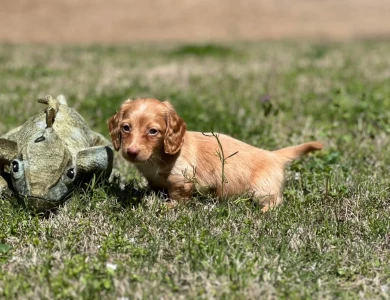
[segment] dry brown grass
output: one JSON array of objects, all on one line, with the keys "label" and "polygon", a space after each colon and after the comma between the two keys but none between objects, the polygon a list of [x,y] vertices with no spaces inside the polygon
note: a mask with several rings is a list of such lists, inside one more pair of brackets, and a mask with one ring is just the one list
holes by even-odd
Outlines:
[{"label": "dry brown grass", "polygon": [[275,0],[187,0],[183,1],[167,0],[150,1],[120,0],[107,1],[99,0],[86,0],[82,1],[68,0],[24,0],[16,1],[6,0],[1,3],[0,18],[0,41],[19,43],[37,42],[42,43],[113,43],[131,43],[143,41],[215,41],[238,40],[279,39],[281,38],[343,39],[390,36],[390,27],[388,21],[388,14],[390,10],[390,2],[385,0],[362,0],[340,1],[327,0],[315,1],[297,0],[293,1]]}]

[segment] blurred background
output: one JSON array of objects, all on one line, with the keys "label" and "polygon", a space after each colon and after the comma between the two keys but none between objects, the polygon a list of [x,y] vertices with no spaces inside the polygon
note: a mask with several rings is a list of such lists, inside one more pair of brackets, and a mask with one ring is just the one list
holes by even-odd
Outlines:
[{"label": "blurred background", "polygon": [[124,43],[162,41],[189,42],[206,42],[235,40],[290,39],[324,39],[337,40],[363,38],[386,38],[390,36],[390,0],[248,0],[242,1],[232,0],[78,0],[0,0],[0,42],[21,43]]}]

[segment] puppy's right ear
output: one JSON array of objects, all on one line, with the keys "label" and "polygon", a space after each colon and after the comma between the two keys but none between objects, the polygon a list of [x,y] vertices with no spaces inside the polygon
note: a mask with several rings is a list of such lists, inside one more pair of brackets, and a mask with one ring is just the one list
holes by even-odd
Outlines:
[{"label": "puppy's right ear", "polygon": [[109,119],[108,124],[109,129],[112,142],[113,145],[115,150],[117,151],[120,149],[121,145],[121,133],[119,125],[121,118],[121,113],[119,112],[117,113]]},{"label": "puppy's right ear", "polygon": [[184,135],[186,131],[186,123],[179,116],[176,112],[174,108],[170,103],[166,101],[162,103],[169,109],[166,116],[166,122],[167,126],[164,139],[164,153],[171,155],[176,154],[181,148],[184,142]]}]

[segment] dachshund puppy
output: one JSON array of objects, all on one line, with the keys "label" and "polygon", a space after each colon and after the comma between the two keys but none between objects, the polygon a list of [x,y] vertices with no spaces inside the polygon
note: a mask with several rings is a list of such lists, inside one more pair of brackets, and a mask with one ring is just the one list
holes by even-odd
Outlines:
[{"label": "dachshund puppy", "polygon": [[[168,193],[170,200],[183,201],[188,200],[194,191],[206,188],[215,193],[220,198],[227,196],[248,193],[262,206],[264,211],[282,202],[282,188],[284,181],[284,166],[290,161],[310,152],[322,149],[323,145],[319,142],[315,141],[274,151],[268,151],[252,146],[228,136],[221,134],[214,135],[197,132],[187,131],[185,122],[180,118],[170,103],[148,98],[134,100],[128,100],[122,104],[118,113],[111,117],[108,124],[113,146],[117,152],[120,148],[123,157],[134,165],[146,178],[152,189],[165,189]],[[222,167],[222,150],[226,160]]]}]

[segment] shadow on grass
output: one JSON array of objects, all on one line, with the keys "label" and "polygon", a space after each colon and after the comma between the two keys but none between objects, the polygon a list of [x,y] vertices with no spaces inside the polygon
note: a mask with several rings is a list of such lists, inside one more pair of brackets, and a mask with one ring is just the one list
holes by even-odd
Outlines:
[{"label": "shadow on grass", "polygon": [[[92,180],[92,181],[75,185],[72,191],[61,201],[51,205],[43,210],[41,206],[38,210],[35,206],[30,205],[28,199],[23,199],[19,198],[12,192],[0,196],[0,204],[4,201],[8,202],[15,211],[23,211],[32,216],[36,216],[43,220],[57,215],[62,207],[66,204],[70,203],[70,212],[85,212],[95,208],[100,203],[110,199],[118,203],[120,208],[136,207],[142,203],[142,199],[152,193],[147,187],[140,187],[136,180],[132,180],[124,185],[123,183],[115,182],[110,183],[104,180]],[[112,210],[115,210],[115,206],[110,205]],[[158,195],[160,199],[164,196]]]},{"label": "shadow on grass", "polygon": [[109,195],[115,197],[122,208],[132,207],[136,207],[142,203],[142,199],[146,196],[152,192],[146,187],[139,187],[136,180],[134,179],[124,185],[118,184],[114,184],[109,187],[108,192]]},{"label": "shadow on grass", "polygon": [[213,44],[203,44],[199,45],[193,44],[189,44],[191,45],[180,46],[172,50],[169,54],[175,57],[180,56],[184,56],[207,57],[223,57],[234,54],[235,52],[233,49],[225,46]]}]

